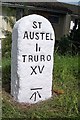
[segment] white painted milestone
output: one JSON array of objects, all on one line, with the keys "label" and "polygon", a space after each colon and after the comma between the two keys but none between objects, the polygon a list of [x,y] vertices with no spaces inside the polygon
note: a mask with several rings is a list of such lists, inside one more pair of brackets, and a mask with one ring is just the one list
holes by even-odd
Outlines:
[{"label": "white painted milestone", "polygon": [[39,15],[34,14],[32,15],[26,16],[22,18],[18,21],[16,23],[14,26],[12,36],[12,40],[11,65],[11,93],[15,100],[21,103],[21,102],[28,103],[34,103],[48,99],[52,96],[52,81],[53,63],[54,44],[55,38],[54,31],[50,22],[45,18]]}]

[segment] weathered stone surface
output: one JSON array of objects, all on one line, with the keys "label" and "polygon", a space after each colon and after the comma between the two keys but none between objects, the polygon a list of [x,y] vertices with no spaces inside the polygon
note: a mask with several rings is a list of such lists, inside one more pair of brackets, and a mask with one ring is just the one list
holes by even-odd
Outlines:
[{"label": "weathered stone surface", "polygon": [[18,21],[16,23],[14,26],[12,36],[12,50],[11,57],[12,55],[11,68],[11,93],[15,100],[19,102],[32,103],[36,103],[36,102],[45,100],[51,97],[52,95],[52,80],[53,62],[53,58],[54,44],[55,38],[54,31],[49,21],[45,18],[39,15],[37,15],[33,14],[22,18]]}]

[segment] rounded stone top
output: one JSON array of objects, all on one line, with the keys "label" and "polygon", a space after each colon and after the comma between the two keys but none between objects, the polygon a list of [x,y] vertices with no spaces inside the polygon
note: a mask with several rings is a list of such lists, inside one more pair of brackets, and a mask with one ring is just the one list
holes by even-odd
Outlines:
[{"label": "rounded stone top", "polygon": [[[32,24],[30,24],[34,22],[33,21],[37,22],[35,21],[40,22],[46,23],[45,24],[44,29],[49,32],[49,30],[53,29],[51,23],[44,17],[40,15],[34,14],[30,14],[32,15],[25,16],[17,21],[15,24],[13,29],[21,29],[19,28],[24,27],[24,29],[27,25],[27,29],[28,29],[32,30],[31,29]],[[43,28],[42,27],[42,29],[43,29]]]}]

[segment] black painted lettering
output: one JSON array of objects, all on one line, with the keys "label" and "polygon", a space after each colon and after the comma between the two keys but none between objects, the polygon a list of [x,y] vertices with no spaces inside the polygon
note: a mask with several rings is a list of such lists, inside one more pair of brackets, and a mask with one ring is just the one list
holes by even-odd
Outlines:
[{"label": "black painted lettering", "polygon": [[45,61],[45,56],[43,55],[40,56],[40,61]]},{"label": "black painted lettering", "polygon": [[32,71],[31,76],[34,72],[34,74],[37,74],[35,70],[37,67],[36,65],[34,69],[31,65]]},{"label": "black painted lettering", "polygon": [[34,32],[30,32],[30,39],[34,39]]},{"label": "black painted lettering", "polygon": [[38,22],[35,21],[34,20],[33,25],[32,27],[36,29],[37,27],[36,23]]},{"label": "black painted lettering", "polygon": [[36,53],[38,50],[38,44],[36,42]]},{"label": "black painted lettering", "polygon": [[37,41],[39,38],[39,33],[37,31],[35,34],[36,37],[35,38]]},{"label": "black painted lettering", "polygon": [[50,40],[53,40],[52,35],[52,33],[50,33]]},{"label": "black painted lettering", "polygon": [[44,37],[43,37],[45,33],[41,32],[40,35],[41,33],[41,39],[43,40]]},{"label": "black painted lettering", "polygon": [[30,55],[28,57],[28,62],[33,62],[33,57],[34,56]]},{"label": "black painted lettering", "polygon": [[38,55],[34,55],[34,61],[37,62],[38,62]]},{"label": "black painted lettering", "polygon": [[39,52],[41,49],[37,43],[36,44],[36,52]]},{"label": "black painted lettering", "polygon": [[25,57],[28,55],[22,55],[23,59],[23,62],[25,62]]},{"label": "black painted lettering", "polygon": [[42,68],[39,67],[41,66],[38,66],[39,72],[42,73],[44,68],[44,64]]},{"label": "black painted lettering", "polygon": [[46,57],[47,61],[50,61],[51,59],[51,55],[47,55]]},{"label": "black painted lettering", "polygon": [[28,37],[28,33],[29,32],[25,31],[23,39],[26,39],[24,38],[30,39]]},{"label": "black painted lettering", "polygon": [[50,34],[48,33],[46,33],[46,40],[50,40]]},{"label": "black painted lettering", "polygon": [[39,28],[41,28],[41,26],[42,22],[38,22],[39,24]]}]

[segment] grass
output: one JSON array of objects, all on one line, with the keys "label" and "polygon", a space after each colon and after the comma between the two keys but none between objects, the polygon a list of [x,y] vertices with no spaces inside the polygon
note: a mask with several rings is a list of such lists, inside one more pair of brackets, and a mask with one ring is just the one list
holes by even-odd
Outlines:
[{"label": "grass", "polygon": [[[78,107],[79,92],[78,91],[78,56],[67,56],[69,55],[64,56],[60,56],[56,54],[54,58],[54,64],[53,81],[53,90],[59,91],[59,94],[55,93],[53,93],[53,97],[51,99],[41,102],[38,103],[34,105],[26,104],[21,104],[17,103],[14,101],[9,93],[5,91],[6,89],[5,85],[6,86],[8,86],[8,82],[11,81],[6,78],[10,79],[10,73],[7,72],[10,72],[10,59],[9,61],[7,58],[5,63],[5,59],[3,59],[3,67],[5,75],[3,75],[3,95],[3,102],[2,106],[3,116],[2,114],[3,119],[6,118],[25,118],[25,119],[29,118],[33,119],[34,118],[42,118],[44,120],[47,118],[65,118],[63,117],[70,118],[74,118],[74,120],[78,120],[80,116],[79,114]],[[9,67],[9,68],[5,68],[5,66]],[[7,76],[6,75],[7,73]]]}]

